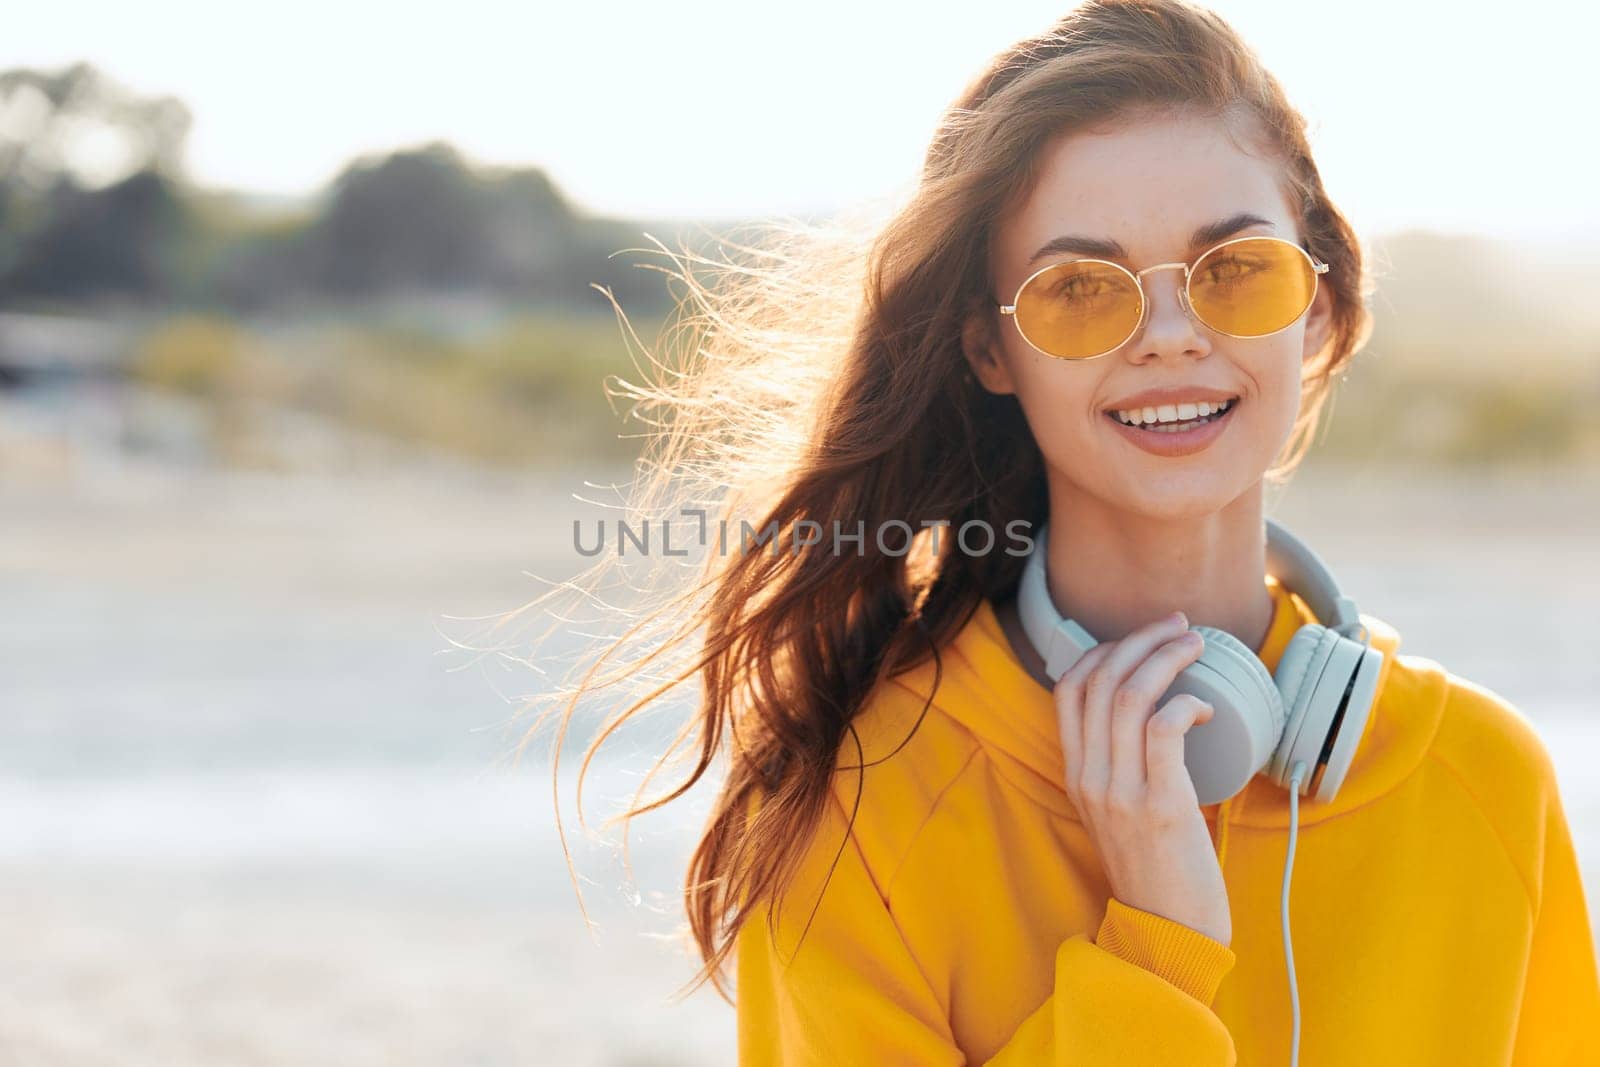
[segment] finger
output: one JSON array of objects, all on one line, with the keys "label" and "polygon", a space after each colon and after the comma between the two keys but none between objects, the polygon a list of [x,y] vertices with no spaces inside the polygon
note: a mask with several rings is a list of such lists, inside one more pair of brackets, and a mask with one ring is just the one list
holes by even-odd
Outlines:
[{"label": "finger", "polygon": [[1083,680],[1091,669],[1110,651],[1105,644],[1097,644],[1089,649],[1062,674],[1054,689],[1058,721],[1064,757],[1066,783],[1071,791],[1076,792],[1082,765],[1083,740],[1082,717],[1082,694]]},{"label": "finger", "polygon": [[1120,684],[1162,644],[1188,629],[1187,620],[1176,612],[1136,627],[1122,638],[1109,644],[1113,646],[1106,667],[1107,675]]},{"label": "finger", "polygon": [[1104,645],[1108,650],[1086,675],[1081,701],[1082,735],[1082,765],[1078,780],[1081,791],[1093,801],[1104,796],[1109,786],[1111,753],[1109,732],[1111,699],[1116,687],[1116,679],[1110,665],[1115,657],[1115,641]]},{"label": "finger", "polygon": [[1080,791],[1095,799],[1103,795],[1109,776],[1109,743],[1104,710],[1097,710],[1096,687],[1104,685],[1102,672],[1116,650],[1116,642],[1104,642],[1095,646],[1096,657],[1086,664],[1078,691],[1080,728],[1080,760],[1075,781]]},{"label": "finger", "polygon": [[1125,680],[1161,643],[1182,632],[1186,628],[1175,614],[1140,626],[1118,641],[1102,643],[1111,647],[1105,659],[1090,670],[1085,681],[1083,704],[1084,763],[1080,782],[1085,792],[1103,796],[1109,786],[1111,762],[1110,731],[1113,697]]},{"label": "finger", "polygon": [[1129,676],[1113,697],[1111,729],[1111,769],[1110,788],[1113,793],[1136,796],[1147,788],[1146,725],[1158,700],[1171,686],[1182,669],[1197,659],[1204,647],[1202,638],[1196,631],[1188,630],[1161,645]]},{"label": "finger", "polygon": [[1181,693],[1168,700],[1148,721],[1146,726],[1148,786],[1153,793],[1170,795],[1187,791],[1189,798],[1197,800],[1191,778],[1184,762],[1184,735],[1194,724],[1209,721],[1213,714],[1212,706],[1193,694]]}]

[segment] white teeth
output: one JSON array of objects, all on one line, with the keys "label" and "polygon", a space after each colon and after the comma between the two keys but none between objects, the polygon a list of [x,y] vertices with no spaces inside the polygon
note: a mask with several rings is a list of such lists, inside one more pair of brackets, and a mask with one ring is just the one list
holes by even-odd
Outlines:
[{"label": "white teeth", "polygon": [[1219,403],[1209,402],[1191,402],[1138,409],[1117,410],[1115,414],[1121,422],[1132,425],[1187,422],[1195,419],[1224,413],[1238,398]]}]

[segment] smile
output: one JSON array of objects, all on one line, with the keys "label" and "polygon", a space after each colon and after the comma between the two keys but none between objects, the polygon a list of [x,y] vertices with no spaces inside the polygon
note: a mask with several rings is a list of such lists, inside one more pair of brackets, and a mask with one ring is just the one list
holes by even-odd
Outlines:
[{"label": "smile", "polygon": [[[1107,410],[1103,414],[1119,435],[1146,452],[1165,457],[1175,457],[1189,455],[1205,449],[1230,425],[1241,400],[1236,397],[1221,404],[1177,405],[1170,411],[1162,409],[1143,409],[1139,412],[1126,412],[1130,416],[1148,413],[1157,416],[1148,422],[1131,423],[1124,421],[1119,412]],[[1160,418],[1164,413],[1172,416],[1169,422]]]}]

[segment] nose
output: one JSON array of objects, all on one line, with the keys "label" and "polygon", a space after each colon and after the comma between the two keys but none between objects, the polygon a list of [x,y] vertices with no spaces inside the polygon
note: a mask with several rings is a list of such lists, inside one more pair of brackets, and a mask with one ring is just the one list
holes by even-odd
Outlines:
[{"label": "nose", "polygon": [[[1181,350],[1192,348],[1197,338],[1197,321],[1188,301],[1186,287],[1187,270],[1184,264],[1162,264],[1139,273],[1144,295],[1144,313],[1134,348],[1136,352],[1176,346]],[[1158,278],[1154,272],[1171,271]]]}]

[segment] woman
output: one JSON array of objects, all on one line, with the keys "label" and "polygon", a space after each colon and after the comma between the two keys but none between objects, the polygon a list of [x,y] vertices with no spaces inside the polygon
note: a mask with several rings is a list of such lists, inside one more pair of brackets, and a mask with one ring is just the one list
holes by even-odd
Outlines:
[{"label": "woman", "polygon": [[[1001,1064],[1448,1063],[1600,1063],[1600,993],[1583,890],[1548,755],[1528,723],[1504,699],[1427,659],[1397,654],[1399,634],[1374,615],[1361,616],[1384,667],[1348,773],[1333,800],[1300,808],[1293,905],[1294,1006],[1278,907],[1293,795],[1259,775],[1221,803],[1200,804],[1184,763],[1184,734],[1213,710],[1193,696],[1157,700],[1207,643],[1191,626],[1226,631],[1274,671],[1294,631],[1316,620],[1305,599],[1265,570],[1263,488],[1299,463],[1329,391],[1369,335],[1368,281],[1356,235],[1325,193],[1298,114],[1254,55],[1214,13],[1173,0],[1092,0],[995,59],[945,114],[913,196],[864,250],[835,233],[780,248],[709,290],[688,279],[703,309],[684,372],[640,396],[670,408],[657,488],[683,476],[725,490],[720,515],[804,550],[712,553],[704,581],[661,609],[679,640],[703,623],[700,654],[677,676],[701,681],[699,762],[676,798],[725,753],[728,771],[687,880],[689,921],[709,978],[735,952],[740,1062],[751,1064]],[[1016,592],[1024,561],[1003,534],[1016,521],[1044,530],[1049,599],[1100,642],[1054,682],[1019,619]],[[1228,331],[1222,289],[1261,261],[1209,252],[1248,237],[1306,286],[1289,325]],[[975,523],[998,535],[992,551],[967,551],[952,534]],[[816,531],[866,532],[841,546]],[[1047,268],[1093,260],[1096,272]]]}]

